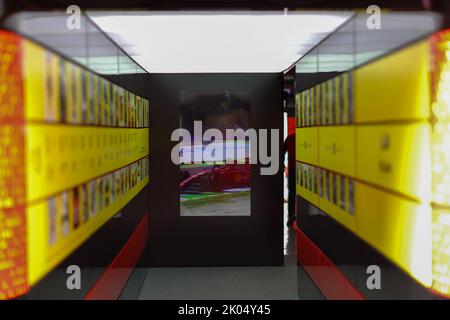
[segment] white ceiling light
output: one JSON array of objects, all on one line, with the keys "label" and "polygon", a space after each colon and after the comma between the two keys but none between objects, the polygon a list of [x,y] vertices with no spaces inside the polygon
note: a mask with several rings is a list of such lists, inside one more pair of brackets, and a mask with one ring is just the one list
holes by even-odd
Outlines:
[{"label": "white ceiling light", "polygon": [[304,54],[328,34],[332,32],[350,17],[350,12],[319,13],[315,12],[293,12],[286,15],[281,12],[252,12],[210,12],[204,13],[181,12],[167,13],[141,12],[127,15],[111,13],[89,13],[97,25],[130,54],[134,59],[151,73],[198,73],[245,72],[280,72],[289,67]]}]

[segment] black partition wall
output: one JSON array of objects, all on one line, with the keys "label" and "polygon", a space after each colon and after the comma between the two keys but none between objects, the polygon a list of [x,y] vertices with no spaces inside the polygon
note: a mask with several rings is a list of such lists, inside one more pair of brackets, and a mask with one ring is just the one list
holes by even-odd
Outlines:
[{"label": "black partition wall", "polygon": [[179,184],[180,168],[171,162],[171,150],[178,142],[171,142],[171,132],[179,127],[180,91],[244,91],[249,93],[250,101],[250,127],[257,129],[279,129],[282,138],[282,82],[280,74],[152,74],[149,78],[149,92],[152,99],[150,111],[150,147],[152,172],[150,177],[152,187],[150,193],[150,266],[213,266],[236,265],[281,265],[283,261],[283,241],[282,234],[283,228],[282,167],[275,176],[260,176],[259,165],[251,165],[251,215],[239,217],[233,216],[220,216],[192,217],[180,216]]},{"label": "black partition wall", "polygon": [[[111,76],[113,80],[147,97],[151,97],[150,115],[150,194],[149,266],[178,266],[283,265],[283,215],[282,138],[283,134],[282,103],[282,74],[268,73],[253,74],[142,74]],[[249,93],[250,101],[250,126],[255,129],[280,129],[280,167],[276,175],[264,176],[260,175],[260,164],[251,166],[251,216],[190,217],[180,216],[179,182],[180,172],[179,166],[172,163],[171,156],[172,149],[178,142],[171,142],[171,133],[180,126],[180,94],[184,91],[244,91]]]}]

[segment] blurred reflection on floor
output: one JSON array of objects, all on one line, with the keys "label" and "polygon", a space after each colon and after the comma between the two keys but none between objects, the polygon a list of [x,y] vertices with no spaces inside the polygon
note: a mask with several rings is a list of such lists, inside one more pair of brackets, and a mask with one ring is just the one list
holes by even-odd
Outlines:
[{"label": "blurred reflection on floor", "polygon": [[275,267],[201,267],[175,268],[149,268],[140,294],[139,299],[149,299],[166,300],[171,299],[210,300],[219,299],[230,300],[234,299],[241,300],[259,299],[264,300],[270,299],[291,300],[297,300],[297,271],[295,251],[295,235],[293,229],[286,227],[287,217],[287,203],[284,212],[284,242],[285,266]]}]

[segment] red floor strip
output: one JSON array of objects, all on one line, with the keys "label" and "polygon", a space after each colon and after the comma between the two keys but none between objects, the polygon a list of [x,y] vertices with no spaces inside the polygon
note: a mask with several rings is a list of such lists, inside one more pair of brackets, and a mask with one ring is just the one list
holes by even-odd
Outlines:
[{"label": "red floor strip", "polygon": [[296,234],[297,256],[298,262],[309,275],[326,299],[335,300],[364,300],[363,296],[342,273],[328,258],[295,224]]},{"label": "red floor strip", "polygon": [[119,297],[136,265],[141,257],[148,238],[149,228],[149,216],[147,213],[119,253],[90,290],[85,297],[85,300],[115,300]]}]

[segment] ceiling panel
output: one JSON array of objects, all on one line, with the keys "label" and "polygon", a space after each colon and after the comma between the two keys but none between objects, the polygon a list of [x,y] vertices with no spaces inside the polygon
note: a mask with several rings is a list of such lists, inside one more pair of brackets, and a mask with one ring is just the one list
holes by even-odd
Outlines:
[{"label": "ceiling panel", "polygon": [[186,11],[160,12],[141,11],[124,13],[106,12],[92,12],[88,13],[98,26],[134,59],[150,73],[207,73],[236,72],[280,72],[286,69],[330,33],[351,17],[352,13],[347,11],[319,12],[290,11],[286,15],[283,11],[211,12],[192,12]]}]

